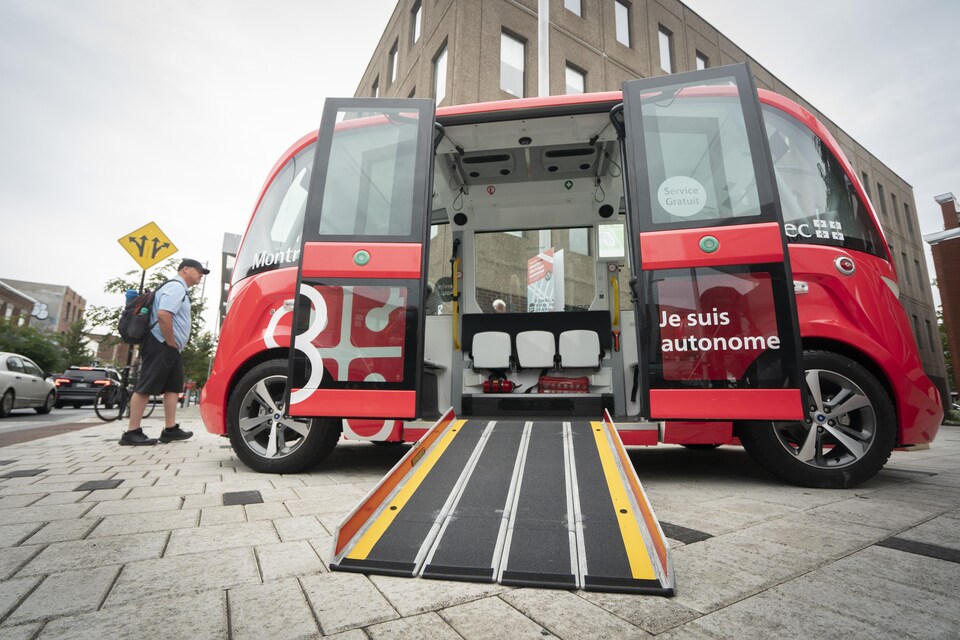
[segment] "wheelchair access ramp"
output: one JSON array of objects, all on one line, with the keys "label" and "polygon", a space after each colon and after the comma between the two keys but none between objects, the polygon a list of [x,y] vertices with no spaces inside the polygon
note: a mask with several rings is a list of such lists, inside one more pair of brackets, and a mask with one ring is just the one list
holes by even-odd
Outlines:
[{"label": "wheelchair access ramp", "polygon": [[336,531],[333,570],[542,587],[673,595],[674,584],[667,543],[608,414],[603,421],[457,419],[450,410],[410,451],[347,518]]}]

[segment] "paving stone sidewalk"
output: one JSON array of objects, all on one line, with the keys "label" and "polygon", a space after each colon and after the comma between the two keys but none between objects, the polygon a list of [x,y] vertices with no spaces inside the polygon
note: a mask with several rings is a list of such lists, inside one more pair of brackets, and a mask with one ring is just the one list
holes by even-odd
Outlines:
[{"label": "paving stone sidewalk", "polygon": [[[120,447],[121,424],[110,424],[0,448],[0,639],[65,638],[345,638],[644,638],[960,638],[960,427],[944,427],[929,450],[896,452],[881,475],[854,490],[832,491],[787,487],[763,473],[738,447],[697,452],[673,446],[631,450],[631,457],[671,542],[678,594],[673,598],[546,590],[329,572],[332,536],[341,519],[401,457],[406,448],[343,442],[324,465],[309,473],[279,476],[254,474],[235,458],[226,440],[205,433],[195,407],[181,411],[181,424],[197,433],[190,441],[150,447]],[[156,436],[160,423],[155,419],[147,422],[147,433]]]}]

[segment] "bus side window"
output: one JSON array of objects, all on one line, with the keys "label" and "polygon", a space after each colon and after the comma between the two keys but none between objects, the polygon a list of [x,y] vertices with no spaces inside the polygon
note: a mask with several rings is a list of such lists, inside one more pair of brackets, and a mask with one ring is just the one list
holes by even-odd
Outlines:
[{"label": "bus side window", "polygon": [[804,125],[790,116],[774,108],[764,107],[764,118],[774,162],[774,169],[783,212],[785,231],[791,243],[831,245],[869,253],[882,258],[886,257],[877,227],[866,205],[858,196],[848,175],[844,172],[842,163],[832,153],[827,144]]},{"label": "bus side window", "polygon": [[234,267],[234,282],[258,273],[284,267],[295,267],[299,259],[300,241],[309,184],[316,146],[311,144],[287,162],[278,173],[264,194],[252,220]]}]

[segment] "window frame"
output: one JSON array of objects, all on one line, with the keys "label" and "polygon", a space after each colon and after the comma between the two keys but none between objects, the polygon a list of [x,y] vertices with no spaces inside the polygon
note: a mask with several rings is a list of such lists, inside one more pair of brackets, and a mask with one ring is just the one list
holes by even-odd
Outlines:
[{"label": "window frame", "polygon": [[[666,73],[671,74],[675,72],[674,63],[673,40],[673,32],[663,25],[658,23],[658,37],[660,64],[660,69]],[[664,63],[665,56],[667,64],[665,67]]]},{"label": "window frame", "polygon": [[[630,29],[631,17],[632,9],[631,5],[621,0],[615,0],[614,5],[614,16],[615,38],[618,43],[628,48],[632,48],[632,39]],[[622,26],[626,41],[620,38]]]},{"label": "window frame", "polygon": [[[445,40],[432,60],[433,74],[433,85],[432,89],[434,100],[438,106],[445,98],[446,96],[448,70],[448,48],[447,43]],[[442,86],[439,72],[441,64],[441,58],[443,71]]]},{"label": "window frame", "polygon": [[388,54],[388,69],[389,85],[391,86],[396,83],[398,72],[398,53],[399,49],[398,44],[398,40],[395,40]]},{"label": "window frame", "polygon": [[[500,78],[499,87],[501,91],[518,98],[526,97],[526,55],[527,41],[507,29],[501,29],[500,50]],[[520,93],[518,94],[505,87],[504,74],[504,68],[506,64],[505,57],[505,45],[510,46],[515,44],[520,46],[520,65],[519,69],[520,75]]]},{"label": "window frame", "polygon": [[[574,65],[569,62],[565,62],[565,95],[580,95],[587,92],[587,85],[586,81],[587,73],[575,65]],[[570,86],[569,78],[571,73],[579,77],[581,85],[579,91],[571,93],[569,90]]]},{"label": "window frame", "polygon": [[422,0],[415,0],[410,12],[411,14],[411,23],[410,42],[411,46],[416,44],[419,40],[422,32],[423,6]]},{"label": "window frame", "polygon": [[878,180],[877,185],[878,195],[877,197],[879,202],[882,215],[886,218],[889,216],[886,203],[886,199],[884,189],[882,184]]}]

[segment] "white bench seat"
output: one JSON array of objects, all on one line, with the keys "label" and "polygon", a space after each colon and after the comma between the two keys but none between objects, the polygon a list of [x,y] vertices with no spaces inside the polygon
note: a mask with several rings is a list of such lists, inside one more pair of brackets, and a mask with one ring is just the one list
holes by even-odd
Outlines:
[{"label": "white bench seat", "polygon": [[561,333],[559,339],[559,349],[560,367],[565,368],[599,368],[602,355],[598,333],[588,330],[569,330]]}]

